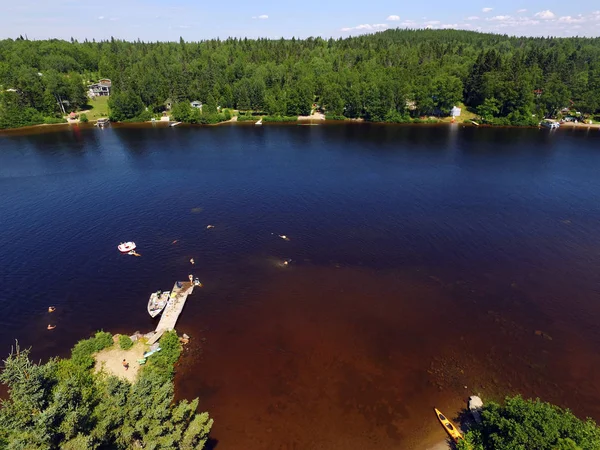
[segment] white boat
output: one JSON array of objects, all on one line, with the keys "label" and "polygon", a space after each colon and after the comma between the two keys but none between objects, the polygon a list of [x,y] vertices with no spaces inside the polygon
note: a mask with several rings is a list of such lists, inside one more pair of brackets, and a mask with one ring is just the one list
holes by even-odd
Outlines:
[{"label": "white boat", "polygon": [[120,243],[118,246],[118,250],[123,253],[128,253],[136,249],[136,245],[135,242],[134,242],[128,241],[130,242]]},{"label": "white boat", "polygon": [[542,120],[544,121],[540,122],[540,126],[551,129],[558,129],[560,126],[561,125],[557,122],[549,120]]},{"label": "white boat", "polygon": [[96,126],[100,127],[104,127],[109,125],[110,122],[108,118],[99,118],[96,123]]},{"label": "white boat", "polygon": [[164,309],[169,299],[170,295],[170,291],[163,292],[160,291],[153,293],[150,297],[147,308],[149,315],[153,318],[160,314]]},{"label": "white boat", "polygon": [[255,124],[256,125],[262,125],[262,118],[258,120]]}]

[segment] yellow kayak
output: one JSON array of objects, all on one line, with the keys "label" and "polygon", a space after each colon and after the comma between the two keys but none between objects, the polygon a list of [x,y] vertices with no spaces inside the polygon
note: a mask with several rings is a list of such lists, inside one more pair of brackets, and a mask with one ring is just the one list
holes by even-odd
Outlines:
[{"label": "yellow kayak", "polygon": [[437,416],[444,428],[451,438],[456,442],[460,440],[464,439],[462,435],[456,426],[451,423],[437,408],[434,408]]}]

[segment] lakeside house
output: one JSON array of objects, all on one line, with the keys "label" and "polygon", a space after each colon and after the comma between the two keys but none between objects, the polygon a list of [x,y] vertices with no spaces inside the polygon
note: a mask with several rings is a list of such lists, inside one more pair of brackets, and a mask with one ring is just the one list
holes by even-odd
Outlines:
[{"label": "lakeside house", "polygon": [[88,97],[93,98],[97,96],[110,96],[110,92],[112,87],[112,83],[110,79],[100,79],[98,82],[88,86],[89,90],[88,91]]},{"label": "lakeside house", "polygon": [[203,105],[202,102],[198,101],[192,101],[190,104],[192,108],[194,108],[202,110]]},{"label": "lakeside house", "polygon": [[450,114],[453,117],[457,117],[461,115],[461,108],[455,106],[451,109]]}]

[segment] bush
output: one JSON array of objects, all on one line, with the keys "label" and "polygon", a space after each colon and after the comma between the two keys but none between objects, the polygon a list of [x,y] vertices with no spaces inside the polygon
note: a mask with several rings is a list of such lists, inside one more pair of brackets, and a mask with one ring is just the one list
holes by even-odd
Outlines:
[{"label": "bush", "polygon": [[80,122],[85,123],[87,123],[89,120],[86,114],[85,113],[81,113],[79,117]]},{"label": "bush", "polygon": [[56,124],[67,123],[67,120],[63,118],[51,117],[44,117],[43,122],[44,120],[44,124]]},{"label": "bush", "polygon": [[153,116],[152,112],[148,109],[146,109],[140,113],[136,118],[139,122],[144,122],[149,121],[151,120]]},{"label": "bush", "polygon": [[93,354],[98,352],[113,345],[112,335],[109,333],[100,331],[95,334],[95,337],[80,341],[73,347],[71,354],[71,361],[75,364],[85,368],[91,368],[94,364]]},{"label": "bush", "polygon": [[244,115],[239,115],[237,121],[238,119],[238,122],[252,121],[256,121],[261,117],[254,116],[247,114],[242,114]]},{"label": "bush", "polygon": [[330,114],[326,114],[325,116],[326,120],[343,121],[348,119],[346,117],[342,115]]},{"label": "bush", "polygon": [[143,369],[142,376],[158,376],[165,380],[169,380],[172,378],[174,371],[174,365],[180,357],[182,347],[176,332],[174,331],[169,331],[162,336],[160,340],[160,346],[161,350],[150,357],[147,364]]},{"label": "bush", "polygon": [[130,337],[125,335],[120,335],[119,338],[119,345],[121,349],[125,350],[129,350],[133,345],[134,344]]},{"label": "bush", "polygon": [[298,116],[285,116],[276,115],[272,116],[264,116],[263,118],[263,122],[294,122],[298,120]]},{"label": "bush", "polygon": [[403,114],[397,111],[393,110],[391,110],[386,114],[385,118],[385,122],[390,123],[409,123],[410,121],[410,117],[407,113]]}]

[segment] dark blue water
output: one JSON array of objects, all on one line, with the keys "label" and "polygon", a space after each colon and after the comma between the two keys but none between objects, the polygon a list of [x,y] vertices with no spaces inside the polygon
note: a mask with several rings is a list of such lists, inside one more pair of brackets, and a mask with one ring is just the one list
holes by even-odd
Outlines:
[{"label": "dark blue water", "polygon": [[[206,286],[186,307],[178,328],[192,336],[194,343],[177,376],[180,396],[201,396],[216,419],[215,435],[220,448],[308,448],[317,443],[325,448],[396,448],[437,430],[421,423],[433,404],[457,409],[469,385],[492,396],[515,392],[541,396],[600,419],[600,359],[597,355],[600,281],[600,131],[415,127],[356,124],[319,126],[231,126],[196,128],[79,128],[35,134],[0,134],[0,351],[7,352],[16,338],[38,356],[65,355],[74,343],[99,328],[115,332],[149,331],[155,324],[144,309],[151,291],[169,289],[175,280],[196,274]],[[117,243],[134,239],[141,258],[119,255]],[[304,436],[309,426],[321,437],[315,441]],[[280,266],[285,257],[293,260],[289,267]],[[45,329],[49,322],[58,326],[51,333]],[[542,330],[551,340],[534,333]],[[49,304],[58,310],[48,315]]]}]

